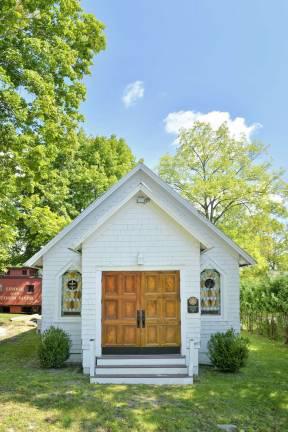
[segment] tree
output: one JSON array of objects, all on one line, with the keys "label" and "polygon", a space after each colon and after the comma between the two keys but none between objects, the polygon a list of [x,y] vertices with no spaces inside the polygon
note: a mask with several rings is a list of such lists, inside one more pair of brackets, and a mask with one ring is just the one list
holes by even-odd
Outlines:
[{"label": "tree", "polygon": [[105,48],[104,27],[92,14],[84,13],[80,5],[80,0],[2,0],[0,6],[0,183],[0,268],[4,267],[11,254],[19,253],[24,256],[27,244],[27,234],[35,232],[35,224],[40,223],[43,230],[43,241],[54,234],[69,221],[69,214],[63,202],[69,190],[69,176],[66,169],[78,148],[78,127],[82,117],[79,112],[79,106],[85,97],[84,76],[90,73],[93,56]]},{"label": "tree", "polygon": [[[272,172],[271,163],[263,160],[265,149],[261,143],[248,141],[244,136],[240,139],[234,138],[229,132],[228,126],[224,124],[214,131],[209,124],[197,122],[191,129],[181,131],[179,135],[179,144],[175,155],[166,154],[160,159],[159,173],[163,179],[169,183],[186,198],[190,200],[205,217],[221,228],[241,245],[261,260],[258,269],[264,270],[287,262],[285,227],[285,219],[287,215],[287,209],[284,202],[287,197],[287,185],[282,178],[282,172]],[[281,237],[282,248],[278,246]]]},{"label": "tree", "polygon": [[263,335],[274,338],[283,338],[285,343],[288,344],[288,276],[278,276],[271,276],[252,281],[248,279],[242,280],[241,285],[241,320],[248,331],[255,331]]},{"label": "tree", "polygon": [[[32,201],[32,196],[28,198],[30,208],[28,209],[26,204],[26,212],[18,222],[18,235],[12,253],[14,263],[21,263],[34,253],[92,202],[102,194],[112,185],[135,166],[135,157],[124,140],[113,135],[109,138],[101,136],[97,137],[88,136],[81,130],[78,135],[78,147],[73,156],[65,159],[64,154],[61,165],[55,170],[57,179],[65,186],[66,191],[60,186],[60,195],[57,188],[48,192],[38,195],[35,201]],[[57,207],[61,210],[57,212]]]},{"label": "tree", "polygon": [[135,166],[135,158],[131,150],[123,139],[119,139],[114,135],[108,138],[101,136],[95,137],[87,136],[82,130],[79,135],[79,139],[80,145],[73,162],[73,167],[71,167],[68,201],[71,217],[79,213],[117,181]]}]

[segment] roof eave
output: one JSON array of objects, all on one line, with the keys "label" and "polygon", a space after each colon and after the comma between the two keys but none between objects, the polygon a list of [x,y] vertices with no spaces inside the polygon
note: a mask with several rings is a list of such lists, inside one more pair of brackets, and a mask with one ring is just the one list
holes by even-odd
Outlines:
[{"label": "roof eave", "polygon": [[[239,246],[229,237],[220,230],[201,214],[193,205],[178,194],[171,186],[166,183],[150,169],[144,164],[140,163],[135,167],[118,182],[112,186],[109,190],[92,203],[69,224],[35,254],[23,264],[29,266],[41,265],[43,255],[61,239],[76,225],[82,220],[102,202],[115,191],[132,176],[137,172],[141,170],[153,179],[193,214],[199,218],[204,223],[226,243],[239,254],[239,258],[242,257],[244,261],[244,265],[253,265],[257,263],[250,255]],[[240,258],[239,260],[239,266],[240,264]]]}]

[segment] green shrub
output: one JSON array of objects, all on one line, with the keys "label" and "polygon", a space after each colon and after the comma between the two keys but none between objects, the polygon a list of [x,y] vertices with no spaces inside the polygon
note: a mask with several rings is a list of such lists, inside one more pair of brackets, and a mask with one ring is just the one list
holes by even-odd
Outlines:
[{"label": "green shrub", "polygon": [[231,372],[237,372],[240,368],[244,366],[247,360],[249,351],[248,349],[249,339],[236,334],[233,329],[229,329],[226,333],[217,333],[212,335],[208,343],[208,354],[210,359],[213,366],[222,371]]},{"label": "green shrub", "polygon": [[64,330],[52,326],[41,334],[41,338],[38,351],[40,363],[41,367],[46,368],[61,368],[66,360],[68,359],[71,345],[71,341],[69,336]]},{"label": "green shrub", "polygon": [[270,275],[260,278],[242,278],[241,283],[241,320],[242,326],[250,332],[255,332],[273,339],[283,339],[286,344],[288,344],[288,276],[279,274],[275,276]]}]

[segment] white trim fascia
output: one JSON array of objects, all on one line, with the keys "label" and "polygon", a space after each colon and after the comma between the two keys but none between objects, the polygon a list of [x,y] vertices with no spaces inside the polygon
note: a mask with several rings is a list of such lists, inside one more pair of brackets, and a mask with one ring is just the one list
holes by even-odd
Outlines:
[{"label": "white trim fascia", "polygon": [[198,232],[195,232],[181,220],[179,220],[179,216],[165,206],[165,203],[157,198],[155,198],[153,194],[150,190],[150,187],[148,190],[147,186],[142,183],[141,188],[142,191],[154,202],[169,216],[178,224],[183,228],[191,235],[202,244],[205,248],[209,249],[211,246],[207,241],[207,240],[202,238],[199,234]]},{"label": "white trim fascia", "polygon": [[[243,258],[247,263],[252,265],[257,262],[246,252],[241,248],[231,239],[220,230],[207,219],[188,201],[182,197],[170,186],[166,183],[150,169],[144,164],[140,163],[118,182],[114,185],[105,193],[89,206],[81,213],[68,225],[62,230],[49,242],[28,260],[23,264],[27,266],[34,266],[43,255],[70,231],[89,214],[103,202],[107,198],[113,193],[137,172],[142,170],[145,173],[157,183],[161,187],[171,195],[181,204],[200,220],[217,235],[223,240]],[[144,181],[142,184],[145,187]]]},{"label": "white trim fascia", "polygon": [[96,208],[107,198],[115,191],[124,183],[138,171],[139,171],[143,164],[139,164],[121,179],[110,188],[102,195],[96,200],[92,203],[84,210],[69,224],[65,227],[53,238],[36,253],[28,260],[23,264],[30,267],[31,267],[52,247],[67,234],[79,223]]},{"label": "white trim fascia", "polygon": [[156,199],[151,191],[147,186],[142,183],[140,183],[136,188],[119,203],[109,211],[105,213],[102,218],[100,218],[96,225],[95,225],[87,232],[73,245],[72,244],[72,249],[78,249],[83,242],[88,238],[98,229],[111,217],[131,199],[140,191],[144,193],[148,197],[163,211],[194,238],[198,241],[205,247],[210,247],[206,240],[202,239],[197,232],[195,232],[182,221],[179,220],[178,216],[174,214],[171,210],[166,208],[164,203],[158,199]]},{"label": "white trim fascia", "polygon": [[139,186],[135,187],[130,193],[126,195],[124,199],[111,209],[106,212],[101,218],[99,218],[98,222],[80,238],[77,242],[72,245],[71,249],[76,249],[88,238],[98,229],[111,217],[118,211],[131,199],[141,190]]},{"label": "white trim fascia", "polygon": [[[94,329],[95,335],[95,355],[97,356],[101,356],[102,354],[102,270],[100,270],[96,269],[96,311],[98,311],[98,313],[96,313],[94,324],[95,325]],[[81,326],[83,326],[81,330],[81,332],[85,333],[85,328],[82,322]]]},{"label": "white trim fascia", "polygon": [[200,258],[200,268],[201,272],[207,268],[207,265],[211,265],[211,268],[218,270],[221,273],[227,275],[227,273],[215,260],[210,257],[205,256],[205,259],[204,257],[202,261]]},{"label": "white trim fascia", "polygon": [[187,267],[188,266],[170,265],[162,265],[156,264],[155,266],[151,265],[130,265],[116,266],[112,264],[110,265],[112,266],[107,265],[101,266],[96,266],[96,271],[102,271],[100,272],[111,271],[124,271],[122,272],[128,271],[126,272],[131,271],[135,272],[137,271],[141,272],[150,271],[181,271]]}]

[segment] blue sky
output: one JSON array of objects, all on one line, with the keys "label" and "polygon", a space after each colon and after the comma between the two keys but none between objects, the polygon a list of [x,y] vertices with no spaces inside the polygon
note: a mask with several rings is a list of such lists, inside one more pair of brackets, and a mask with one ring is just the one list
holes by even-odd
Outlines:
[{"label": "blue sky", "polygon": [[288,0],[237,0],[83,0],[82,4],[86,11],[94,13],[106,25],[107,49],[95,58],[92,75],[85,79],[87,87],[87,101],[81,106],[86,118],[84,127],[90,134],[116,135],[125,139],[138,158],[142,157],[151,168],[155,167],[162,154],[174,151],[173,141],[176,137],[177,127],[192,124],[198,117],[216,123],[227,118],[233,132],[243,131],[253,138],[262,140],[268,146],[276,167],[288,167]]}]

